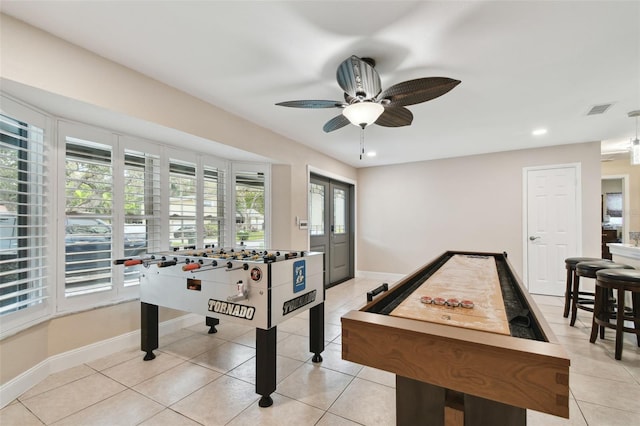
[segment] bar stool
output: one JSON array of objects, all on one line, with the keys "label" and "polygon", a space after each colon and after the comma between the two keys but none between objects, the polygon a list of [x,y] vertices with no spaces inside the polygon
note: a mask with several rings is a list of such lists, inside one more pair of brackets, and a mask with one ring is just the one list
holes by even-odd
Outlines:
[{"label": "bar stool", "polygon": [[[572,304],[570,325],[574,326],[577,314],[577,309],[581,309],[589,312],[593,312],[594,299],[580,299],[579,296],[581,292],[579,291],[580,277],[591,278],[596,279],[596,272],[603,269],[634,269],[630,266],[613,262],[609,260],[601,260],[593,261],[580,262],[576,264],[576,272],[573,284],[572,298],[573,302]],[[583,294],[587,294],[585,291]]]},{"label": "bar stool", "polygon": [[[597,271],[594,311],[590,342],[595,343],[598,330],[600,328],[601,338],[604,338],[604,328],[611,328],[616,330],[615,347],[615,360],[621,360],[623,333],[628,332],[636,334],[638,347],[640,347],[640,270],[630,269],[609,269]],[[632,300],[632,310],[625,309],[625,295],[627,291],[631,292]],[[615,290],[617,294],[617,305],[608,304],[608,294]],[[624,320],[634,322],[634,328],[624,326]],[[612,318],[616,318],[616,323],[609,322]]]},{"label": "bar stool", "polygon": [[[576,274],[575,269],[576,264],[580,262],[592,261],[596,261],[603,260],[598,258],[584,257],[571,257],[565,259],[565,264],[567,272],[564,312],[563,315],[566,319],[568,317],[570,308],[572,303],[573,288],[573,284],[576,279],[575,274]],[[592,292],[582,292],[578,295],[588,296],[592,299],[594,295]],[[583,303],[588,303],[589,299],[584,299]]]}]

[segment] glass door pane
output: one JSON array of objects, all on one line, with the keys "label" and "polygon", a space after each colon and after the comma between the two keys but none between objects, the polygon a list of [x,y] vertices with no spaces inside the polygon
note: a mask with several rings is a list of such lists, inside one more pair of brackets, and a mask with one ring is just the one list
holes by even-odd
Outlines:
[{"label": "glass door pane", "polygon": [[345,190],[338,188],[334,188],[333,195],[333,223],[334,227],[333,232],[335,234],[342,234],[346,233],[346,210],[345,205],[346,199]]},{"label": "glass door pane", "polygon": [[310,216],[309,220],[310,224],[310,235],[315,236],[320,235],[324,235],[325,231],[324,226],[324,218],[325,194],[324,192],[325,186],[313,183],[310,183]]}]

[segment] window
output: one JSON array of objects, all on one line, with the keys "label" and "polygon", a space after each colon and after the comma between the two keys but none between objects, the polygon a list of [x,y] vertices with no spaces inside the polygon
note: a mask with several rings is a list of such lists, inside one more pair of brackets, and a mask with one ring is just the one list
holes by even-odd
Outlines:
[{"label": "window", "polygon": [[[208,245],[227,247],[233,244],[234,225],[251,234],[246,243],[264,248],[267,237],[269,166],[244,163],[236,175],[230,174],[233,165],[225,160],[186,150],[174,150],[164,145],[65,120],[58,120],[56,138],[48,137],[52,132],[51,118],[2,96],[0,118],[0,338],[49,317],[53,312],[70,312],[137,298],[139,279],[137,267],[113,266],[114,259],[135,257],[177,246],[194,245],[199,248]],[[230,203],[225,202],[228,194],[239,196]]]},{"label": "window", "polygon": [[[123,254],[125,258],[133,257],[160,250],[161,240],[160,209],[161,204],[160,181],[160,157],[156,155],[125,149],[124,160],[124,234]],[[139,267],[122,267],[125,287],[139,284]]]},{"label": "window", "polygon": [[169,166],[169,189],[170,195],[169,205],[170,227],[170,237],[171,247],[195,246],[197,242],[196,211],[197,206],[196,201],[197,193],[196,170],[196,165],[192,163],[184,162],[172,159]]},{"label": "window", "polygon": [[[45,145],[45,134],[46,118],[4,98],[2,102],[3,111],[0,115],[0,315],[3,332],[16,326],[16,321],[7,320],[7,317],[18,317],[26,322],[31,320],[35,314],[41,315],[48,295],[46,252],[48,243],[46,214],[48,205],[47,152]],[[16,118],[5,109],[15,109],[16,115],[33,116],[33,121],[39,121],[37,125]]]},{"label": "window", "polygon": [[65,288],[58,288],[58,310],[67,311],[134,298],[138,296],[139,272],[137,267],[113,266],[113,260],[141,256],[150,251],[159,251],[162,242],[161,199],[161,147],[146,141],[79,124],[60,121],[58,128],[58,142],[64,149],[64,155],[60,162],[61,176],[58,184],[64,188],[64,197],[60,197],[58,211],[64,221],[59,230],[63,236],[57,243],[65,254],[61,261]]},{"label": "window", "polygon": [[236,245],[241,245],[251,248],[265,248],[267,244],[267,240],[265,237],[267,210],[265,202],[265,173],[262,171],[254,171],[245,166],[234,173],[235,177],[235,225]]},{"label": "window", "polygon": [[110,146],[66,136],[65,157],[65,297],[112,289],[112,270],[111,266],[113,229],[112,225],[113,215],[113,183],[112,150]]},{"label": "window", "polygon": [[224,170],[208,166],[204,166],[204,172],[203,187],[204,193],[203,201],[204,207],[204,244],[209,245],[213,244],[217,247],[224,244],[224,233],[225,223],[224,219],[225,213],[225,189]]},{"label": "window", "polygon": [[187,154],[179,153],[183,157],[179,160],[174,158],[169,160],[169,184],[170,188],[169,211],[169,223],[171,247],[175,248],[186,247],[195,247],[200,248],[213,245],[219,247],[225,245],[226,224],[225,217],[227,215],[225,202],[226,190],[225,172],[227,164],[205,156],[191,157]]}]

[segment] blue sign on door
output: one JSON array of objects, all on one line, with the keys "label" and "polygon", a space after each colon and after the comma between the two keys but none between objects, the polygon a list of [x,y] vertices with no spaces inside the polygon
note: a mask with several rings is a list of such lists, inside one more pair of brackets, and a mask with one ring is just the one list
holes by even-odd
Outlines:
[{"label": "blue sign on door", "polygon": [[305,260],[299,260],[293,263],[293,292],[296,293],[305,290],[306,272]]}]

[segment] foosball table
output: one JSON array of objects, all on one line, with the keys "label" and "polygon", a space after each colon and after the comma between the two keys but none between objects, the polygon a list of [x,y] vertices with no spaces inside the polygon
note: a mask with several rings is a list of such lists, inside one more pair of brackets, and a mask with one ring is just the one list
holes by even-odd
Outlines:
[{"label": "foosball table", "polygon": [[368,302],[361,310],[349,312],[342,317],[342,359],[396,373],[396,421],[398,425],[503,425],[526,426],[526,408],[562,417],[569,418],[569,358],[510,265],[506,254],[450,251],[433,260],[390,287],[384,284],[368,293]]},{"label": "foosball table", "polygon": [[261,395],[259,405],[264,408],[273,404],[270,394],[276,390],[276,336],[278,324],[306,310],[310,310],[310,350],[313,354],[312,362],[321,362],[324,349],[324,313],[323,254],[318,252],[271,250],[224,249],[208,247],[200,250],[190,249],[149,254],[144,258],[122,259],[113,262],[127,266],[137,266],[140,270],[141,332],[141,348],[145,353],[144,360],[151,360],[155,358],[153,351],[158,348],[158,306],[204,315],[210,333],[217,332],[216,327],[221,320],[256,327],[256,393]]}]

